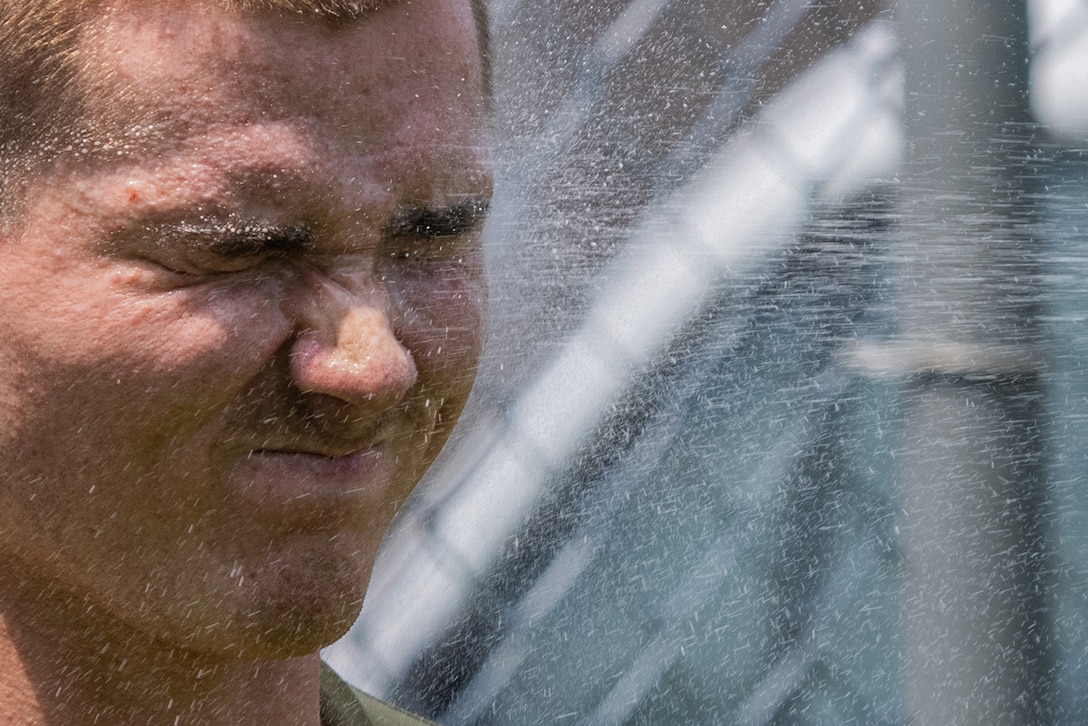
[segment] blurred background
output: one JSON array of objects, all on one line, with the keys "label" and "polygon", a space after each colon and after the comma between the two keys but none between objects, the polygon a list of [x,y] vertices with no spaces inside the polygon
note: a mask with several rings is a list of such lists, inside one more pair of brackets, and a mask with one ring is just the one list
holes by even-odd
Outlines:
[{"label": "blurred background", "polygon": [[1088,724],[1088,192],[1088,0],[490,0],[498,196],[487,228],[491,329],[477,390],[460,429],[389,534],[360,622],[324,656],[350,682],[444,724]]}]

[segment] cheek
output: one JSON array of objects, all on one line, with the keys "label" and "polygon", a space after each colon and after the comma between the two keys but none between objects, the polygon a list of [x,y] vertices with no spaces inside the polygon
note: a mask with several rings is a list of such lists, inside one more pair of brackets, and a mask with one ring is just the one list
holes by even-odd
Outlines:
[{"label": "cheek", "polygon": [[[23,374],[5,376],[0,395],[0,457],[20,462],[21,472],[7,471],[0,503],[11,512],[0,516],[0,533],[22,531],[4,517],[20,517],[66,542],[88,522],[109,521],[119,533],[143,526],[159,515],[175,517],[197,497],[208,476],[210,443],[222,428],[223,415],[278,348],[287,325],[275,299],[254,290],[216,291],[180,290],[166,295],[113,295],[100,288],[99,295],[85,295],[81,306],[58,305],[49,325],[8,330],[20,340],[0,354],[0,363]],[[185,482],[197,482],[190,491]]]},{"label": "cheek", "polygon": [[403,276],[391,292],[397,311],[395,326],[398,338],[412,353],[424,385],[441,388],[441,395],[466,396],[473,381],[482,343],[486,290],[482,275],[473,269],[451,266]]},{"label": "cheek", "polygon": [[417,434],[405,442],[412,449],[406,452],[397,501],[401,501],[421,477],[442,448],[468,399],[474,381],[482,343],[486,292],[482,276],[459,268],[400,277],[390,291],[396,310],[394,329],[399,340],[411,352],[419,374],[419,381],[411,394],[409,409],[417,419]]},{"label": "cheek", "polygon": [[278,302],[282,295],[281,285],[272,280],[219,286],[198,286],[131,300],[124,314],[116,314],[112,332],[118,339],[127,341],[117,352],[116,360],[103,361],[115,367],[118,374],[127,373],[136,381],[142,379],[152,390],[155,380],[171,381],[174,386],[185,383],[203,390],[211,397],[233,396],[261,369],[289,335],[289,326]]},{"label": "cheek", "polygon": [[[89,434],[92,430],[103,437],[129,432],[113,445],[136,457],[150,456],[173,439],[189,436],[215,418],[236,400],[269,361],[289,334],[289,327],[270,286],[243,288],[185,288],[166,293],[148,294],[102,290],[79,307],[57,309],[50,324],[23,334],[23,361],[41,395],[54,407],[64,407],[52,414],[53,426],[84,426],[87,421],[97,421],[96,426],[76,438],[91,448],[105,444]],[[56,389],[64,385],[63,396]]]}]

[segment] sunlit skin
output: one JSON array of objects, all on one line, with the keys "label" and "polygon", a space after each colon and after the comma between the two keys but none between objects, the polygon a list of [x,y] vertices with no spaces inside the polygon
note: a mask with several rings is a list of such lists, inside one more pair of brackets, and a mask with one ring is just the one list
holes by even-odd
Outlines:
[{"label": "sunlit skin", "polygon": [[0,274],[0,552],[0,711],[15,723],[120,723],[317,723],[316,649],[340,636],[356,616],[380,539],[395,510],[435,457],[469,393],[479,347],[484,294],[478,234],[492,183],[480,136],[483,114],[478,50],[468,0],[390,2],[355,21],[336,23],[274,13],[236,14],[202,2],[128,0],[95,17],[80,44],[97,153],[83,155],[78,143],[32,177],[23,207],[4,225]]}]

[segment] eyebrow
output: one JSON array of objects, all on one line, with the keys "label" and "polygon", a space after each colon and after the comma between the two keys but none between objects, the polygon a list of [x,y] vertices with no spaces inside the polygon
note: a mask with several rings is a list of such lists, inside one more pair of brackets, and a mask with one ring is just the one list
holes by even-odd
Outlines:
[{"label": "eyebrow", "polygon": [[399,209],[383,230],[388,237],[428,237],[432,238],[460,236],[476,230],[481,227],[486,219],[490,206],[488,200],[483,198],[472,198],[447,207],[408,207]]}]

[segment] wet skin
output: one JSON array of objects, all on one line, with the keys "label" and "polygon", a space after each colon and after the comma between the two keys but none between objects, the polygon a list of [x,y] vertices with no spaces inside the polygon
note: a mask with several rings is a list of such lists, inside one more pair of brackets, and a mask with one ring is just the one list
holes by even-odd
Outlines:
[{"label": "wet skin", "polygon": [[113,4],[80,41],[94,129],[85,155],[78,144],[32,178],[25,205],[3,230],[0,276],[0,545],[4,582],[39,583],[36,626],[42,633],[70,622],[73,602],[100,643],[116,641],[138,654],[141,640],[216,658],[280,658],[312,652],[344,632],[358,611],[380,538],[397,507],[436,456],[470,389],[479,350],[484,289],[478,235],[492,180],[480,138],[482,111],[478,52],[468,3],[451,0],[392,2],[353,23],[331,23],[272,13],[245,16],[200,3],[130,1]]}]

